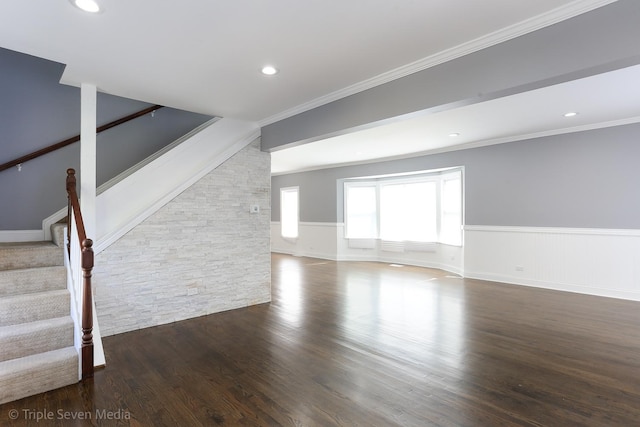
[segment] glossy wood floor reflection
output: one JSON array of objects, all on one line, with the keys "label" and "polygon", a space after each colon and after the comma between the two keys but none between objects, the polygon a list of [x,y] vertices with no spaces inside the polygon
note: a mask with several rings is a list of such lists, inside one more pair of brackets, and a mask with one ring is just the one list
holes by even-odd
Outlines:
[{"label": "glossy wood floor reflection", "polygon": [[[0,425],[17,425],[248,426],[625,426],[640,425],[640,303],[456,278],[437,270],[372,263],[343,263],[273,254],[273,303],[266,304],[106,338],[104,342],[108,366],[86,385],[76,385],[0,406]],[[54,413],[54,419],[35,422],[39,410]],[[89,420],[61,420],[65,417],[88,416]]]}]

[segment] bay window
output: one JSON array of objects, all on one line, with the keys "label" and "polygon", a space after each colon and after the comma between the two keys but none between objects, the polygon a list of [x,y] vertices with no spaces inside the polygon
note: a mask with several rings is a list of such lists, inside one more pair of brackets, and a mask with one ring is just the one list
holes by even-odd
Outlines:
[{"label": "bay window", "polygon": [[347,180],[344,185],[345,203],[344,202],[346,235],[347,239],[378,239],[391,242],[436,242],[460,246],[462,242],[462,168],[443,170],[409,175]]}]

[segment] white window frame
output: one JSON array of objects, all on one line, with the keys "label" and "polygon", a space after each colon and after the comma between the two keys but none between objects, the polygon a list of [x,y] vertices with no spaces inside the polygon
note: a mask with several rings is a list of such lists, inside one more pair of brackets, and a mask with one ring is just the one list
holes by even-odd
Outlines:
[{"label": "white window frame", "polygon": [[[353,181],[354,182],[345,183],[343,194],[344,200],[344,209],[345,237],[350,235],[348,227],[347,214],[346,208],[347,204],[349,188],[367,187],[369,188],[373,187],[375,189],[376,205],[376,219],[375,232],[373,236],[369,237],[358,237],[355,239],[362,240],[366,240],[377,239],[380,233],[380,226],[379,215],[378,213],[380,210],[379,202],[380,198],[379,194],[380,190],[380,186],[375,183],[364,181],[363,182]],[[347,237],[352,239],[354,237]]]},{"label": "white window frame", "polygon": [[[285,239],[296,240],[299,236],[299,223],[300,197],[299,186],[293,187],[285,187],[280,189],[280,215],[281,237]],[[288,234],[289,229],[288,218],[285,205],[285,200],[288,194],[292,193],[295,193],[297,197],[297,204],[294,215],[293,224],[290,224],[293,232]]]},{"label": "white window frame", "polygon": [[[444,169],[418,172],[410,174],[389,175],[377,177],[359,178],[348,179],[344,181],[344,203],[343,207],[344,211],[345,233],[344,237],[351,241],[360,239],[349,236],[348,209],[348,196],[349,188],[366,186],[368,187],[375,186],[376,190],[376,220],[377,224],[376,235],[367,240],[373,239],[382,241],[380,231],[381,224],[380,219],[380,200],[381,188],[386,185],[393,184],[408,184],[422,182],[436,182],[436,219],[437,237],[434,242],[414,242],[419,244],[428,243],[438,243],[453,246],[463,246],[462,227],[464,223],[464,167],[456,167]],[[442,223],[443,212],[442,199],[443,185],[445,181],[459,178],[460,180],[460,193],[461,197],[460,204],[460,219],[461,223],[460,236],[459,241],[443,240]]]}]

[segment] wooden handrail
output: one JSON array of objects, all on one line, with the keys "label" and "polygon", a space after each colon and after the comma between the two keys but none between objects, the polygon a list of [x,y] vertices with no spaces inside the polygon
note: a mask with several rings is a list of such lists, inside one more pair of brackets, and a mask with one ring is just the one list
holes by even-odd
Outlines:
[{"label": "wooden handrail", "polygon": [[71,234],[72,214],[75,221],[79,244],[81,249],[81,267],[83,272],[82,299],[82,344],[81,349],[82,379],[93,377],[94,371],[94,358],[93,337],[92,288],[91,281],[94,262],[93,241],[87,238],[76,189],[76,183],[75,170],[71,168],[67,170],[66,187],[68,198],[67,232],[69,237],[67,243],[67,249],[71,263]]},{"label": "wooden handrail", "polygon": [[[78,135],[73,137],[41,149],[16,159],[0,165],[0,172],[7,169],[17,166],[28,161],[49,153],[74,143],[80,141],[80,135]],[[114,127],[155,111],[164,107],[160,105],[155,105],[134,113],[96,128],[96,133],[100,133]]]}]

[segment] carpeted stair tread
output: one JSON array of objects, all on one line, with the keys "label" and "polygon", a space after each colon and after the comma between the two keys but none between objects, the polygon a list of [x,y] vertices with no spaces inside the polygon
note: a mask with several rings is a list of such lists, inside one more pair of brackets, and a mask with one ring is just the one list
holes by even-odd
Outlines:
[{"label": "carpeted stair tread", "polygon": [[44,241],[41,242],[0,243],[0,270],[22,269],[27,268],[64,265],[64,254],[60,247],[50,241]]},{"label": "carpeted stair tread", "polygon": [[13,325],[69,315],[70,303],[70,295],[67,289],[62,290],[57,290],[27,294],[7,296],[0,298],[0,326],[6,326]]},{"label": "carpeted stair tread", "polygon": [[56,223],[52,225],[50,229],[51,231],[52,243],[60,247],[65,247],[64,236],[64,230],[66,226],[66,221],[63,223]]},{"label": "carpeted stair tread", "polygon": [[78,355],[76,349],[73,346],[21,358],[0,362],[0,404],[69,385],[78,382]]},{"label": "carpeted stair tread", "polygon": [[51,267],[45,267],[5,270],[0,271],[0,297],[14,295],[65,289],[66,287],[66,276],[67,274],[65,266],[53,266]]},{"label": "carpeted stair tread", "polygon": [[72,346],[74,345],[74,325],[71,318],[68,314],[67,316],[14,325],[0,327],[0,362],[32,355]]}]

